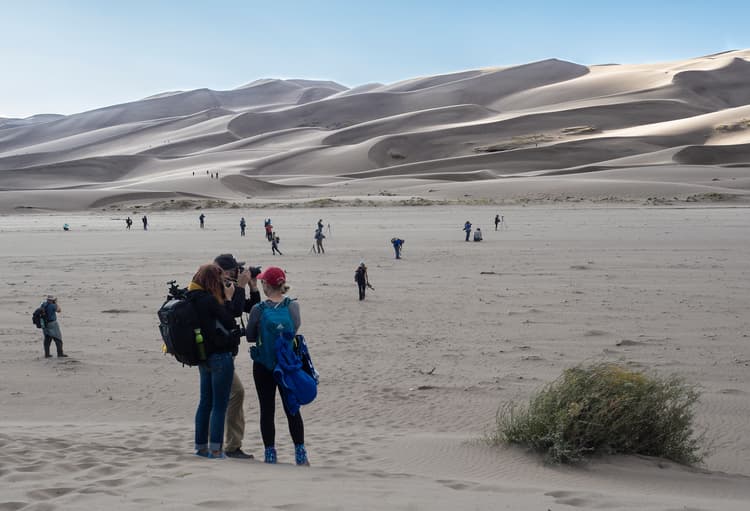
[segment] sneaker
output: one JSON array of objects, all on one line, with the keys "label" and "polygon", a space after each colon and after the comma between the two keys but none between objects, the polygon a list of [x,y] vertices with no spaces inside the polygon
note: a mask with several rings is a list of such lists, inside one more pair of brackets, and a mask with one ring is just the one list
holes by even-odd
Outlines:
[{"label": "sneaker", "polygon": [[241,450],[241,448],[237,448],[237,449],[230,451],[225,451],[225,454],[227,457],[239,459],[254,459],[254,455],[246,453]]},{"label": "sneaker", "polygon": [[209,456],[209,451],[205,449],[200,449],[195,452],[195,455],[198,456],[208,458]]},{"label": "sneaker", "polygon": [[277,454],[275,448],[276,447],[267,447],[265,448],[264,457],[264,462],[267,463],[272,464],[276,464],[277,462]]},{"label": "sneaker", "polygon": [[226,459],[226,454],[222,451],[209,451],[207,457],[207,458],[212,459]]},{"label": "sneaker", "polygon": [[307,455],[306,450],[303,444],[296,444],[295,447],[295,459],[296,465],[301,466],[309,466],[310,464]]},{"label": "sneaker", "polygon": [[60,358],[66,358],[69,356],[66,354],[58,354],[57,357]]}]

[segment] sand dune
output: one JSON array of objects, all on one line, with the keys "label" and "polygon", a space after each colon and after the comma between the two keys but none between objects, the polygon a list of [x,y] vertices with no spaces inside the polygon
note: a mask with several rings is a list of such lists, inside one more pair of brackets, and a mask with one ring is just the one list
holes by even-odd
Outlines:
[{"label": "sand dune", "polygon": [[[428,186],[434,178],[442,182],[439,199],[461,199],[471,181],[483,185],[468,194],[489,201],[501,199],[485,181],[520,174],[543,183],[551,175],[573,177],[580,170],[652,166],[656,176],[663,164],[700,165],[710,181],[715,166],[748,164],[745,148],[750,139],[750,49],[667,63],[585,66],[553,59],[510,67],[469,70],[437,76],[411,78],[390,85],[369,84],[349,89],[331,81],[262,79],[229,91],[198,90],[161,93],[141,100],[67,116],[46,115],[0,121],[0,190],[60,190],[80,187],[106,194],[164,192],[168,182],[176,196],[195,193],[196,184],[187,178],[207,170],[220,171],[222,176],[245,175],[271,183],[284,181],[289,201],[305,197],[350,196],[353,188],[369,194],[384,189],[396,194],[413,194],[415,178]],[[219,180],[200,195],[230,200],[250,195],[256,198],[275,188],[240,180]],[[43,193],[34,193],[42,203],[25,204],[5,193],[0,210],[7,211],[22,206],[45,207]],[[682,196],[684,189],[671,173],[659,190],[674,186],[671,196]],[[513,199],[528,199],[540,186],[524,190],[516,184]],[[728,199],[745,201],[749,191],[736,186]],[[622,181],[613,179],[605,196],[618,197]],[[653,180],[647,181],[638,195],[645,199],[652,196]],[[83,201],[72,206],[84,209],[92,205]],[[96,162],[103,162],[97,177]]]}]

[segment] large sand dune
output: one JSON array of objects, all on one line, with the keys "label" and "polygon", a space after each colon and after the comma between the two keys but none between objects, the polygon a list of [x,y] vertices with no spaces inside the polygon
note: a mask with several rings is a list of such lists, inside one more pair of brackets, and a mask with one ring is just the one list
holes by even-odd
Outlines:
[{"label": "large sand dune", "polygon": [[[546,182],[555,190],[561,175],[570,178],[569,194],[582,199],[648,199],[656,182],[661,196],[683,200],[696,194],[738,201],[747,200],[750,190],[742,186],[711,186],[727,179],[728,166],[750,169],[750,49],[667,63],[585,66],[553,59],[511,67],[470,70],[444,75],[413,78],[389,85],[369,84],[351,89],[329,81],[263,79],[230,91],[197,90],[160,93],[141,100],[67,116],[39,115],[24,119],[0,119],[0,211],[22,208],[59,208],[66,189],[89,192],[68,194],[64,209],[83,209],[122,197],[149,199],[154,193],[239,201],[263,198],[292,199],[376,194],[384,190],[397,195],[422,195],[431,199],[524,200],[539,198]],[[699,166],[708,184],[699,186],[673,172],[671,166]],[[650,168],[650,179],[639,186],[636,172],[626,178],[635,161],[638,168]],[[590,180],[596,175],[598,186],[581,186],[580,175]],[[207,172],[219,171],[220,179],[210,184]],[[248,174],[260,182],[226,178]],[[523,178],[508,189],[506,177]],[[283,181],[284,189],[261,184]],[[605,170],[621,169],[616,180]]]}]

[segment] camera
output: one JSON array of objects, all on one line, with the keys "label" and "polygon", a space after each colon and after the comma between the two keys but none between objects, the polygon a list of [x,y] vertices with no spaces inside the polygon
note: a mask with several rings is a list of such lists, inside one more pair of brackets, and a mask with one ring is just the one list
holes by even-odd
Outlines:
[{"label": "camera", "polygon": [[[261,272],[262,271],[261,266],[251,266],[247,268],[250,272],[252,278],[256,278]],[[245,270],[244,266],[241,265],[238,267],[239,273],[241,273]]]}]

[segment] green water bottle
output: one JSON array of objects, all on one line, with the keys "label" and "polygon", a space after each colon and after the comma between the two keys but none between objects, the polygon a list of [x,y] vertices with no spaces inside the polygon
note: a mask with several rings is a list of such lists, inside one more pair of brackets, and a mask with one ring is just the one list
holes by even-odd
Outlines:
[{"label": "green water bottle", "polygon": [[199,359],[202,360],[206,360],[206,353],[205,349],[204,340],[200,328],[196,328],[198,329],[194,329],[195,337],[195,341],[197,345],[198,349]]}]

